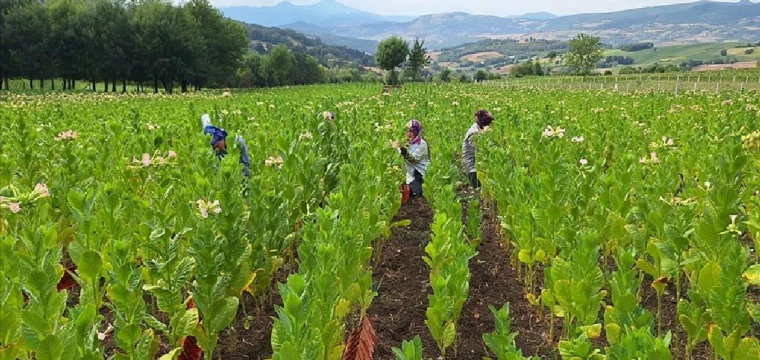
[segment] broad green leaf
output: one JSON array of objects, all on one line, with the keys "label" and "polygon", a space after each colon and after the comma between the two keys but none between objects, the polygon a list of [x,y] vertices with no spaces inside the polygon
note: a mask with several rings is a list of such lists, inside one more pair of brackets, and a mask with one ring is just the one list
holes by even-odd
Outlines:
[{"label": "broad green leaf", "polygon": [[82,278],[92,281],[96,279],[99,275],[102,267],[102,260],[100,254],[94,251],[88,250],[83,255],[82,261],[77,264],[78,271]]},{"label": "broad green leaf", "polygon": [[606,338],[610,345],[614,345],[618,343],[619,342],[621,329],[619,325],[613,323],[605,325],[606,334]]},{"label": "broad green leaf", "polygon": [[149,329],[143,332],[136,346],[137,357],[141,359],[152,359],[157,351],[158,347],[158,340],[151,329]]},{"label": "broad green leaf", "polygon": [[206,319],[211,323],[210,330],[216,333],[230,325],[236,316],[239,300],[237,297],[229,297],[216,303],[217,309],[217,316],[211,319]]},{"label": "broad green leaf", "polygon": [[595,324],[587,326],[582,326],[580,327],[583,332],[584,330],[584,332],[589,339],[596,339],[601,336],[602,325],[600,324]]},{"label": "broad green leaf", "polygon": [[345,346],[346,345],[341,344],[334,347],[333,348],[328,356],[329,356],[329,359],[334,360],[339,360],[341,359],[344,352]]},{"label": "broad green leaf", "polygon": [[0,360],[16,360],[18,357],[19,350],[19,346],[16,344],[7,344],[9,345],[0,346]]},{"label": "broad green leaf", "polygon": [[725,337],[724,337],[721,329],[715,324],[710,324],[708,327],[708,339],[710,344],[718,354],[724,355],[727,353],[724,344]]},{"label": "broad green leaf", "polygon": [[649,275],[654,277],[659,275],[659,274],[653,266],[644,260],[640,259],[635,262],[636,263],[640,270]]},{"label": "broad green leaf", "polygon": [[448,348],[449,347],[453,344],[456,339],[456,329],[455,325],[453,321],[451,321],[447,323],[443,333],[443,342],[444,348]]},{"label": "broad green leaf", "polygon": [[393,222],[390,226],[391,228],[402,227],[406,227],[410,226],[412,222],[408,219],[404,219],[396,222]]},{"label": "broad green leaf", "polygon": [[169,330],[168,326],[157,319],[151,315],[146,315],[144,319],[145,322],[152,328],[164,334],[168,334]]},{"label": "broad green leaf", "polygon": [[280,357],[272,359],[278,360],[276,359],[283,360],[304,360],[301,355],[293,344],[288,342],[281,347],[278,356]]},{"label": "broad green leaf", "polygon": [[750,267],[743,273],[743,277],[749,284],[754,285],[760,285],[760,264],[758,264]]},{"label": "broad green leaf", "polygon": [[57,360],[61,359],[64,350],[63,345],[61,341],[57,336],[53,335],[47,335],[40,343],[35,354],[37,360]]},{"label": "broad green leaf", "polygon": [[747,310],[750,315],[755,322],[760,324],[760,304],[750,303],[752,302],[747,302]]},{"label": "broad green leaf", "polygon": [[701,293],[705,295],[709,294],[719,283],[721,274],[721,269],[719,265],[713,262],[708,262],[702,269],[699,273],[698,286]]},{"label": "broad green leaf", "polygon": [[21,312],[21,318],[24,324],[34,331],[39,338],[49,331],[49,326],[47,322],[39,315],[35,313],[30,310],[26,310]]},{"label": "broad green leaf", "polygon": [[741,340],[735,352],[734,360],[756,360],[760,359],[760,341],[756,338],[750,337],[746,337]]},{"label": "broad green leaf", "polygon": [[652,282],[652,287],[656,290],[657,294],[662,295],[667,284],[667,279],[663,277],[656,279]]},{"label": "broad green leaf", "polygon": [[138,324],[131,324],[115,330],[115,338],[122,348],[133,348],[140,338],[142,333],[142,330]]},{"label": "broad green leaf", "polygon": [[527,249],[523,249],[519,251],[518,255],[518,259],[522,262],[526,264],[531,265],[533,262],[530,252],[531,251]]},{"label": "broad green leaf", "polygon": [[181,348],[177,348],[173,349],[166,354],[160,357],[159,360],[176,360],[181,353],[183,349],[180,347]]},{"label": "broad green leaf", "polygon": [[341,318],[345,317],[350,309],[350,304],[351,303],[344,299],[340,299],[340,300],[336,308],[336,315],[340,318]]},{"label": "broad green leaf", "polygon": [[199,313],[197,308],[193,308],[188,310],[178,318],[177,322],[174,325],[174,333],[177,338],[182,338],[192,333],[192,332],[198,324],[199,320]]}]

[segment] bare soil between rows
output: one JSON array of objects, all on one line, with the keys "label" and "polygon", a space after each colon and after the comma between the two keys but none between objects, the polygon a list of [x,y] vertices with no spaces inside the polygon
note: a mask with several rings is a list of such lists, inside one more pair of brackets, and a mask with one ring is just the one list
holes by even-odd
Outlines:
[{"label": "bare soil between rows", "polygon": [[471,360],[480,360],[486,356],[492,356],[482,340],[482,334],[493,332],[495,327],[495,321],[488,305],[500,309],[504,304],[509,303],[512,330],[519,333],[515,340],[517,348],[521,350],[524,356],[537,356],[542,359],[552,359],[556,354],[555,347],[549,340],[549,316],[539,316],[524,296],[524,288],[516,271],[511,268],[508,255],[503,244],[498,231],[500,224],[494,208],[489,208],[481,202],[483,216],[481,224],[481,240],[476,257],[470,260],[470,291],[468,299],[464,306],[458,327],[459,334],[456,359]]},{"label": "bare soil between rows", "polygon": [[411,340],[417,335],[421,336],[425,357],[438,357],[437,347],[429,332],[425,323],[425,313],[428,306],[428,296],[431,292],[429,281],[430,272],[423,260],[425,253],[424,249],[430,238],[430,227],[433,217],[433,212],[424,198],[412,198],[409,203],[403,204],[393,221],[410,220],[411,224],[407,227],[394,228],[390,237],[380,247],[381,251],[376,263],[373,267],[373,280],[378,294],[373,301],[367,312],[373,324],[378,340],[373,359],[386,360],[394,360],[393,347],[401,348],[402,341]]},{"label": "bare soil between rows", "polygon": [[[424,358],[440,358],[440,353],[425,323],[425,314],[431,289],[429,283],[430,270],[421,258],[425,255],[424,248],[430,238],[430,225],[433,213],[424,199],[416,199],[402,207],[394,220],[411,219],[411,225],[406,228],[396,228],[383,246],[379,261],[374,268],[373,279],[378,286],[378,294],[368,311],[374,325],[378,339],[374,358],[380,360],[395,360],[392,347],[400,348],[403,340],[410,340],[418,335],[422,338]],[[554,346],[548,340],[548,319],[539,318],[523,295],[523,288],[515,271],[510,266],[498,233],[499,224],[494,211],[485,208],[482,224],[482,239],[477,256],[470,260],[470,292],[457,327],[458,337],[455,347],[447,350],[447,359],[481,359],[485,356],[491,356],[482,339],[483,334],[495,330],[494,317],[487,306],[492,305],[499,308],[509,301],[513,330],[520,332],[515,342],[525,356],[536,355],[543,359],[552,359],[555,353]]]}]

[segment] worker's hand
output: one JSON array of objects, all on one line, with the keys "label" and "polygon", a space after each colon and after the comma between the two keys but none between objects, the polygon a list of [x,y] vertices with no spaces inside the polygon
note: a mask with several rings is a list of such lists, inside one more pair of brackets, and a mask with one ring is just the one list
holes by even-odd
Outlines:
[{"label": "worker's hand", "polygon": [[400,147],[399,149],[402,156],[407,156],[408,152],[407,148],[405,147]]}]

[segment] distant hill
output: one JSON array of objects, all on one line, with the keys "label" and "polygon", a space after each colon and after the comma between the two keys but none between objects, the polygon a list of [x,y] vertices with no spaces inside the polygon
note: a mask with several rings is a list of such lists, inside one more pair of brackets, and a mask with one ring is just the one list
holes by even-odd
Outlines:
[{"label": "distant hill", "polygon": [[283,29],[272,27],[266,27],[258,25],[249,24],[247,25],[250,42],[250,48],[255,51],[264,54],[269,52],[276,45],[286,45],[294,52],[313,56],[319,60],[322,64],[329,67],[336,66],[343,66],[352,64],[370,67],[375,65],[374,57],[356,49],[340,46],[328,45],[318,38],[313,36],[306,35],[290,29]]},{"label": "distant hill", "polygon": [[701,25],[725,26],[736,25],[740,20],[758,21],[760,16],[760,3],[754,4],[749,2],[735,3],[701,1],[691,3],[649,7],[609,13],[581,14],[561,17],[548,22],[543,29],[547,30],[590,29],[617,29],[655,24],[662,25],[684,25],[688,24]]},{"label": "distant hill", "polygon": [[[501,40],[487,39],[472,43],[464,44],[454,47],[441,50],[437,56],[435,61],[442,62],[460,62],[468,60],[469,55],[491,52],[497,54],[503,59],[505,63],[517,62],[535,57],[541,57],[553,51],[559,54],[567,52],[570,43],[563,41],[536,40],[528,42],[519,42],[515,40]],[[498,58],[499,56],[493,56],[490,58]],[[505,61],[510,58],[512,61]]]},{"label": "distant hill", "polygon": [[643,41],[649,41],[662,45],[732,41],[760,41],[760,4],[746,1],[730,3],[722,2],[699,1],[693,3],[659,6],[605,13],[572,15],[559,17],[540,13],[508,18],[484,15],[474,15],[460,12],[426,15],[402,23],[389,21],[374,23],[334,24],[320,25],[322,34],[377,40],[396,34],[410,40],[416,36],[423,38],[431,49],[439,49],[477,41],[487,38],[496,39],[519,39],[538,38],[558,40],[568,40],[582,31],[601,37],[604,42],[614,45]]},{"label": "distant hill", "polygon": [[[667,65],[672,64],[677,65],[683,62],[690,61],[698,61],[709,62],[718,59],[731,60],[739,62],[744,62],[749,61],[756,62],[760,60],[760,43],[707,43],[700,44],[669,46],[632,52],[627,52],[617,49],[613,49],[605,51],[604,56],[622,56],[629,57],[634,60],[634,66],[645,66],[655,64]],[[721,55],[722,50],[726,50],[726,56]],[[752,49],[751,54],[746,53],[748,49]]]},{"label": "distant hill", "polygon": [[280,27],[297,31],[309,35],[319,37],[325,44],[337,46],[342,46],[371,54],[375,53],[378,45],[378,41],[366,39],[362,39],[342,36],[332,34],[329,30],[323,28],[306,22],[296,22],[298,23],[288,24]]},{"label": "distant hill", "polygon": [[313,5],[295,5],[287,1],[282,2],[273,6],[255,7],[245,6],[219,7],[225,16],[242,22],[267,26],[280,26],[305,21],[318,26],[342,26],[381,22],[398,22],[411,21],[413,17],[379,15],[358,10],[339,3],[334,0],[323,0]]},{"label": "distant hill", "polygon": [[516,18],[520,19],[539,20],[549,20],[557,18],[558,16],[554,14],[546,12],[538,12],[534,13],[529,13],[522,15],[518,15],[508,16],[505,18]]}]

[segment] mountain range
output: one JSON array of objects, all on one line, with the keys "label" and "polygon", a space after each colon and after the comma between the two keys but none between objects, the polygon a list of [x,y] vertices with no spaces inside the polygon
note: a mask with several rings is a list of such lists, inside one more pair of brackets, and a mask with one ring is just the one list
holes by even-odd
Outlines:
[{"label": "mountain range", "polygon": [[323,0],[315,4],[307,5],[297,5],[284,1],[272,6],[253,7],[249,6],[219,7],[219,9],[228,17],[243,22],[272,27],[281,27],[292,23],[305,22],[319,26],[347,26],[367,23],[386,22],[404,22],[414,20],[413,16],[391,16],[379,15],[355,9],[340,3],[335,0]]},{"label": "mountain range", "polygon": [[753,3],[747,0],[732,3],[704,1],[682,4],[649,7],[614,12],[557,16],[550,13],[538,13],[504,17],[484,15],[476,15],[460,12],[424,15],[417,17],[380,15],[358,10],[332,0],[323,0],[317,4],[300,6],[285,2],[267,7],[221,7],[221,11],[230,18],[249,23],[286,28],[321,38],[326,44],[346,46],[370,53],[375,50],[377,41],[394,34],[409,39],[419,37],[425,40],[428,48],[434,50],[487,39],[529,39],[568,40],[581,31],[601,37],[603,42],[612,45],[635,42],[648,41],[661,45],[730,41],[760,41],[760,3]]}]

